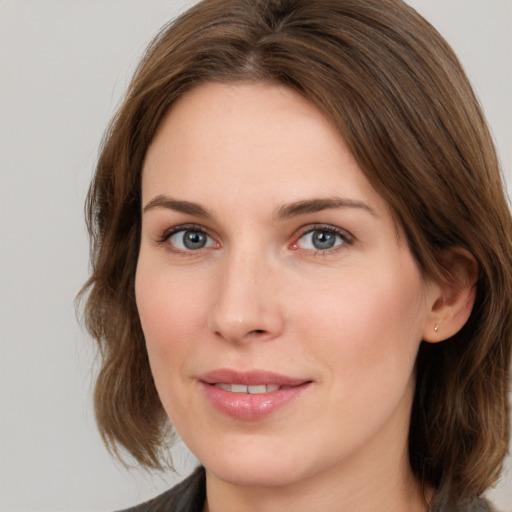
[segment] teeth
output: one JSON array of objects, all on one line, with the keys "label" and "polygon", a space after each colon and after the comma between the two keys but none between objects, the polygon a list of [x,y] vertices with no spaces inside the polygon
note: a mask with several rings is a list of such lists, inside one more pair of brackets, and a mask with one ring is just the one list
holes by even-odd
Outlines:
[{"label": "teeth", "polygon": [[267,391],[267,386],[265,385],[255,385],[253,386],[248,386],[248,392],[251,394],[257,394],[266,393]]},{"label": "teeth", "polygon": [[215,386],[230,392],[237,393],[261,394],[269,392],[273,392],[279,390],[281,386],[275,385],[254,385],[248,386],[241,384],[216,383]]}]

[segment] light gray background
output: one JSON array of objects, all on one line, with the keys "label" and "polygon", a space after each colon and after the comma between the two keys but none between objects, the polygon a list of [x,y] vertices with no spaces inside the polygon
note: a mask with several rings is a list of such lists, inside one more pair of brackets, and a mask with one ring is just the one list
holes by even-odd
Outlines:
[{"label": "light gray background", "polygon": [[[72,300],[88,273],[88,245],[83,218],[83,204],[102,133],[146,44],[161,25],[194,1],[190,0],[0,0],[0,406],[0,511],[9,512],[107,511],[135,504],[158,493],[177,480],[172,474],[157,477],[136,471],[129,473],[111,460],[97,435],[91,410],[92,343],[76,323]],[[480,97],[493,130],[508,182],[512,183],[512,0],[410,0],[440,31],[456,49]],[[512,472],[510,458],[499,488],[490,494],[502,510],[512,511]],[[184,474],[194,462],[180,446],[175,454]]]}]

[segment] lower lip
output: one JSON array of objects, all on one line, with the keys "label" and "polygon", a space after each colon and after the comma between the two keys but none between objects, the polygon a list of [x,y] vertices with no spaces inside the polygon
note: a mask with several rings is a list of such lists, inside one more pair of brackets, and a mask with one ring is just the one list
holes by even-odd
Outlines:
[{"label": "lower lip", "polygon": [[239,393],[234,393],[208,383],[200,382],[201,386],[207,398],[214,406],[218,411],[233,418],[244,420],[257,420],[269,416],[280,408],[284,407],[297,399],[305,391],[311,386],[310,382],[288,388],[283,388],[276,391],[259,394]]}]

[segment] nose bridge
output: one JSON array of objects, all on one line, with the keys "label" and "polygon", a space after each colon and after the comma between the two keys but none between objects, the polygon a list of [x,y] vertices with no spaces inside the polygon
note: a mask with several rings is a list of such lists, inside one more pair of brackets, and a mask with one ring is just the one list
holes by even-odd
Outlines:
[{"label": "nose bridge", "polygon": [[274,271],[272,263],[264,250],[252,247],[248,244],[240,243],[230,249],[223,259],[219,275],[217,292],[210,323],[210,327],[216,335],[233,342],[243,342],[254,338],[269,339],[278,335],[282,329],[282,318],[276,296],[272,289],[272,284]]}]

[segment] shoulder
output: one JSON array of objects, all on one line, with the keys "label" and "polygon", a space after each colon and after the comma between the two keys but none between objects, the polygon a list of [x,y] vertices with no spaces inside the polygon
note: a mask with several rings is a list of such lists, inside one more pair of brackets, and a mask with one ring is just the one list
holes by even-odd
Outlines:
[{"label": "shoulder", "polygon": [[460,509],[460,512],[496,512],[494,508],[487,500],[479,498],[473,500]]},{"label": "shoulder", "polygon": [[118,512],[202,512],[204,505],[206,492],[205,471],[203,467],[198,467],[190,476],[169,490],[151,500],[131,508]]},{"label": "shoulder", "polygon": [[497,512],[493,506],[486,500],[482,498],[475,498],[462,504],[454,508],[447,505],[445,501],[441,499],[435,499],[430,509],[430,512]]}]

